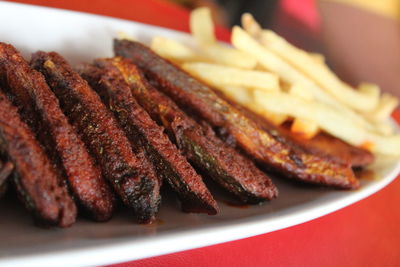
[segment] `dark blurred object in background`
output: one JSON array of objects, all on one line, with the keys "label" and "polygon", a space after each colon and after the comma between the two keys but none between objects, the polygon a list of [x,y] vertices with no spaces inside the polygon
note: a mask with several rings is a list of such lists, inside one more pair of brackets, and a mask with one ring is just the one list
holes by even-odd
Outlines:
[{"label": "dark blurred object in background", "polygon": [[197,7],[204,6],[210,7],[214,18],[217,23],[226,27],[230,27],[234,25],[241,25],[241,15],[246,12],[251,13],[255,18],[264,28],[268,28],[274,30],[292,43],[306,50],[316,52],[323,52],[319,36],[319,22],[315,4],[315,0],[168,0],[181,5],[189,9],[193,9]]},{"label": "dark blurred object in background", "polygon": [[229,27],[240,24],[241,16],[244,12],[248,12],[252,14],[260,23],[264,27],[269,27],[273,19],[274,14],[279,0],[232,0],[173,0],[169,0],[175,3],[185,7],[189,9],[193,9],[197,7],[203,7],[205,6],[210,8],[213,14],[214,19],[218,24]]},{"label": "dark blurred object in background", "polygon": [[241,15],[246,12],[251,13],[260,24],[264,27],[270,27],[273,20],[276,9],[278,4],[278,0],[239,0],[235,1],[229,0],[218,0],[219,5],[225,9],[228,15],[228,21],[227,21],[230,26],[237,25],[241,25]]}]

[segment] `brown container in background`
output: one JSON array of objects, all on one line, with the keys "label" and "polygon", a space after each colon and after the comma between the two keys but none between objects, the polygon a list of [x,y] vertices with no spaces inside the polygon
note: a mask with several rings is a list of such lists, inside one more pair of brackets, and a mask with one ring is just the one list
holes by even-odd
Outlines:
[{"label": "brown container in background", "polygon": [[353,85],[357,85],[361,82],[372,82],[378,84],[385,91],[390,92],[400,97],[400,24],[398,20],[391,18],[353,6],[335,2],[321,0],[317,2],[321,20],[321,37],[326,54],[330,63],[334,70],[339,76]]}]

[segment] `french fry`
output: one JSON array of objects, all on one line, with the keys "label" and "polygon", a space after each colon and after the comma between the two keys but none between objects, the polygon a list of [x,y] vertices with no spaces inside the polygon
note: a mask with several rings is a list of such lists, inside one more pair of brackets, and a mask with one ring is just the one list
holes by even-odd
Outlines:
[{"label": "french fry", "polygon": [[295,68],[273,53],[263,46],[253,38],[249,34],[239,27],[235,26],[232,33],[232,43],[236,48],[253,56],[258,60],[258,63],[268,70],[278,75],[286,82],[290,84],[299,84],[304,87],[307,87],[312,93],[316,101],[320,103],[325,104],[336,110],[341,112],[345,116],[352,119],[353,122],[370,131],[378,131],[376,127],[366,119],[352,110],[351,109],[334,98],[321,88],[313,81],[300,72]]},{"label": "french fry", "polygon": [[219,86],[215,88],[219,90],[230,99],[235,102],[246,107],[252,104],[253,102],[253,98],[251,90],[247,89],[247,88],[231,86]]},{"label": "french fry", "polygon": [[375,125],[378,130],[379,133],[383,135],[388,136],[395,134],[394,127],[387,121],[382,121],[380,122],[376,122],[376,124]]},{"label": "french fry", "polygon": [[275,125],[280,125],[289,118],[287,115],[268,111],[256,104],[255,105],[253,90],[248,88],[231,86],[219,86],[214,88],[219,90],[228,98],[233,101],[239,104],[260,115]]},{"label": "french fry", "polygon": [[352,88],[343,82],[324,64],[319,63],[308,53],[292,45],[283,38],[270,30],[254,30],[258,24],[252,16],[246,16],[246,24],[250,33],[271,51],[275,53],[280,57],[295,67],[340,101],[350,107],[359,111],[370,111],[374,109],[378,103],[379,97],[374,94],[364,94],[363,91],[358,91]]},{"label": "french fry", "polygon": [[324,55],[323,55],[319,53],[309,53],[310,55],[316,63],[321,64],[325,64],[325,59]]},{"label": "french fry", "polygon": [[397,135],[386,136],[382,136],[372,135],[371,134],[370,139],[373,145],[371,151],[378,153],[396,156],[400,156],[399,155],[398,149],[400,148],[400,135],[396,134]]},{"label": "french fry", "polygon": [[252,36],[258,38],[262,31],[263,30],[259,24],[258,24],[250,13],[244,13],[241,18],[241,22],[244,29]]},{"label": "french fry", "polygon": [[316,122],[320,128],[336,137],[341,139],[350,144],[357,146],[361,146],[367,143],[372,144],[368,147],[374,152],[399,156],[400,154],[400,135],[396,135],[386,136],[367,131],[353,122],[351,118],[345,116],[333,108],[314,101],[307,100],[281,92],[268,92],[258,90],[254,91],[256,103],[268,111],[286,114],[293,117],[305,119]]},{"label": "french fry", "polygon": [[123,39],[133,41],[137,41],[137,38],[123,31],[119,31],[118,33],[117,31],[117,38],[119,39]]},{"label": "french fry", "polygon": [[220,45],[216,40],[210,11],[206,8],[199,8],[192,12],[190,22],[192,34],[198,46],[197,51],[179,42],[160,37],[154,39],[151,46],[156,53],[177,63],[186,71],[223,93],[231,100],[262,116],[273,124],[279,125],[289,119],[293,119],[290,131],[309,139],[322,130],[353,145],[363,147],[378,153],[400,155],[400,135],[394,134],[394,129],[388,121],[391,113],[398,104],[398,100],[387,94],[380,95],[380,89],[376,84],[362,83],[355,90],[343,82],[326,66],[324,55],[306,52],[290,44],[280,36],[271,31],[262,29],[250,14],[242,15],[242,24],[245,31],[239,27],[233,27],[231,43],[234,47]]},{"label": "french fry", "polygon": [[211,85],[216,87],[221,86],[233,86],[255,88],[270,91],[279,91],[279,81],[277,75],[266,72],[250,70],[246,70],[220,65],[209,63],[200,63],[196,62],[194,63],[184,63],[181,67],[188,72],[194,76],[202,80]]},{"label": "french fry", "polygon": [[371,94],[364,94],[363,91],[358,91],[352,88],[343,82],[324,64],[317,63],[308,53],[293,46],[284,39],[272,31],[268,30],[264,30],[260,38],[261,42],[270,49],[281,57],[283,58],[313,80],[320,86],[343,103],[352,108],[359,111],[370,111],[374,109],[378,103],[379,95]]},{"label": "french fry", "polygon": [[314,99],[312,92],[307,88],[309,87],[302,86],[299,84],[294,84],[292,85],[291,85],[288,92],[292,95],[295,96],[297,96],[306,100],[310,100],[310,101]]},{"label": "french fry", "polygon": [[314,97],[324,103],[335,105],[335,101],[327,94],[323,91],[315,84],[293,67],[287,63],[267,49],[260,44],[241,28],[237,26],[234,26],[232,34],[232,44],[238,49],[252,56],[257,59],[260,64],[266,69],[278,75],[283,78],[283,80],[291,84],[300,84],[304,87],[308,87],[310,91],[311,90]]},{"label": "french fry", "polygon": [[[244,14],[242,17],[242,22],[247,32],[261,40],[261,42],[294,65],[299,69],[306,67],[314,76],[317,81],[323,81],[325,86],[333,86],[338,83],[342,86],[346,87],[348,94],[344,93],[340,90],[332,89],[339,94],[350,101],[355,98],[358,98],[351,104],[362,106],[361,110],[371,110],[365,114],[367,119],[372,119],[374,123],[363,122],[363,119],[348,110],[348,114],[366,127],[379,133],[387,135],[393,131],[392,127],[382,121],[388,118],[398,104],[397,99],[386,95],[379,99],[380,89],[375,84],[364,83],[359,86],[357,92],[339,80],[334,73],[332,73],[326,65],[322,64],[324,60],[323,56],[318,54],[307,53],[293,46],[281,37],[271,31],[263,30],[250,14]],[[315,68],[322,70],[322,74],[316,71]],[[369,100],[363,102],[363,98],[368,98]],[[314,64],[310,63],[313,59]],[[317,64],[322,65],[318,68]],[[358,109],[353,106],[352,108]],[[329,79],[326,79],[327,75]],[[329,83],[333,79],[335,80]]]},{"label": "french fry", "polygon": [[389,118],[391,114],[398,105],[399,103],[398,99],[390,94],[384,93],[381,97],[378,105],[375,110],[371,112],[364,115],[372,120],[377,122],[385,120]]},{"label": "french fry", "polygon": [[317,117],[316,112],[319,104],[313,101],[308,100],[282,92],[267,92],[259,90],[255,90],[254,95],[255,105],[259,105],[262,109],[268,110],[268,111],[287,115],[291,117],[298,118],[306,119],[312,121],[316,121]]},{"label": "french fry", "polygon": [[[290,117],[285,114],[276,113],[261,109],[255,108],[255,107],[254,103],[251,104],[253,111],[258,113],[258,114],[262,116],[266,119],[273,124],[278,126],[285,122],[285,121],[289,119],[289,118]],[[257,111],[254,110],[257,109]]]},{"label": "french fry", "polygon": [[216,40],[214,26],[211,15],[211,11],[207,8],[198,8],[191,12],[190,19],[190,29],[193,36],[200,48],[205,57],[209,58],[210,60],[220,64],[242,68],[249,69],[253,69],[256,65],[256,60],[242,52],[237,50],[230,47],[225,47],[218,44]]},{"label": "french fry", "polygon": [[214,24],[212,20],[211,13],[210,9],[204,7],[198,8],[192,11],[190,15],[190,29],[193,36],[199,45],[201,47],[205,47],[216,44],[216,40],[215,33]]},{"label": "french fry", "polygon": [[366,95],[372,95],[370,96],[379,99],[380,95],[380,91],[381,91],[378,85],[370,83],[364,83],[366,82],[362,83],[358,86],[358,91],[359,91]]},{"label": "french fry", "polygon": [[159,55],[165,58],[169,59],[173,61],[183,62],[192,61],[205,61],[199,54],[194,52],[192,49],[177,41],[172,39],[166,38],[159,36],[157,36],[152,39],[150,48]]},{"label": "french fry", "polygon": [[236,49],[229,47],[224,47],[220,45],[210,45],[212,46],[203,47],[202,52],[205,56],[216,63],[224,65],[236,67],[246,69],[254,69],[257,63],[257,60],[247,54],[240,51]]},{"label": "french fry", "polygon": [[299,118],[295,118],[291,126],[291,131],[295,134],[300,136],[305,139],[310,139],[316,135],[319,131],[319,127],[317,123],[314,121],[306,119]]}]

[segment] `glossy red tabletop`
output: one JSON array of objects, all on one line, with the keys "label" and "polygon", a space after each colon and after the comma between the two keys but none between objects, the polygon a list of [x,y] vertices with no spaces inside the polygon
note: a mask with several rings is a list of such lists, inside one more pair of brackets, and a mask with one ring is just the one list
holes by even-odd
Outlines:
[{"label": "glossy red tabletop", "polygon": [[[299,225],[274,232],[241,240],[221,244],[167,255],[114,265],[112,266],[195,266],[199,267],[212,266],[400,266],[400,179],[397,179],[381,191],[355,204],[321,218]],[[101,0],[97,1],[65,0],[48,1],[44,0],[23,0],[18,2],[27,3],[86,12],[137,21],[188,32],[188,12],[167,2],[152,0]],[[227,40],[230,33],[220,27],[217,31],[219,39]]]}]

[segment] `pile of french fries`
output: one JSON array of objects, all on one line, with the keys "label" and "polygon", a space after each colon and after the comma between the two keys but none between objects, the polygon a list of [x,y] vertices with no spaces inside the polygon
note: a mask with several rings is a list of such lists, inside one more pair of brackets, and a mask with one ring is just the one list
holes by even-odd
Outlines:
[{"label": "pile of french fries", "polygon": [[355,146],[362,147],[376,153],[400,156],[400,135],[395,132],[389,118],[399,101],[394,96],[381,92],[377,85],[364,83],[357,88],[352,88],[337,77],[325,63],[322,55],[304,51],[292,45],[273,31],[261,28],[250,14],[243,14],[242,19],[242,28],[238,26],[233,27],[231,41],[232,46],[221,44],[216,39],[210,10],[206,8],[199,8],[191,12],[190,21],[190,29],[198,47],[190,47],[175,40],[157,36],[151,41],[151,48],[161,56],[170,60],[198,79],[221,91],[232,100],[244,106],[275,124],[279,125],[286,121],[291,121],[291,131],[305,138],[312,138],[321,130]]}]

